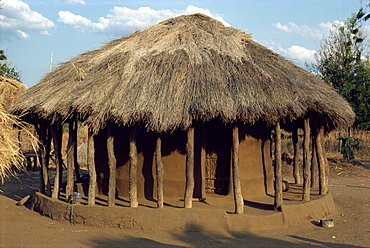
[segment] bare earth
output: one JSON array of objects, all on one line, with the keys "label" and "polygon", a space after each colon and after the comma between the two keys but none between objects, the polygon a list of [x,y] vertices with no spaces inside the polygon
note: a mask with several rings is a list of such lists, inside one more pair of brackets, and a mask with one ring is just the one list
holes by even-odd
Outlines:
[{"label": "bare earth", "polygon": [[367,167],[357,164],[350,164],[335,160],[330,162],[331,171],[329,187],[336,204],[336,212],[329,217],[334,219],[335,227],[331,228],[322,228],[317,225],[319,220],[313,220],[301,225],[277,230],[253,231],[227,233],[223,232],[153,232],[133,230],[126,230],[115,228],[102,228],[79,225],[72,225],[66,222],[58,222],[34,212],[23,206],[17,206],[16,203],[25,196],[34,193],[38,186],[38,172],[31,171],[28,175],[24,173],[20,174],[18,179],[13,178],[0,186],[0,247],[7,247],[280,247],[370,247],[370,161],[363,162]]}]

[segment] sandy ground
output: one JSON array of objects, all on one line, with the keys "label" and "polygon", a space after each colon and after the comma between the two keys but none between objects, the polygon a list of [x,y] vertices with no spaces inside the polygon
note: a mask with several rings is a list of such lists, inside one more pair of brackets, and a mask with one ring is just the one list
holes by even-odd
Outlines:
[{"label": "sandy ground", "polygon": [[133,230],[124,230],[116,228],[101,228],[78,225],[72,225],[66,222],[58,222],[43,216],[22,206],[17,206],[16,203],[25,196],[34,192],[38,186],[38,172],[21,173],[18,180],[13,178],[0,186],[0,247],[7,247],[335,247],[370,247],[370,170],[358,164],[349,164],[331,160],[331,175],[329,187],[336,203],[337,212],[328,217],[334,218],[335,228],[322,228],[317,225],[319,220],[313,220],[301,225],[275,230],[239,232],[228,233],[222,232],[153,232]]}]

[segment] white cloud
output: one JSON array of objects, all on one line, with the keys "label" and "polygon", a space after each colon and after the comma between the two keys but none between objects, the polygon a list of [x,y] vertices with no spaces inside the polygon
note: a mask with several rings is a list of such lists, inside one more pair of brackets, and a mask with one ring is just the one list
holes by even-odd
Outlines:
[{"label": "white cloud", "polygon": [[58,13],[59,19],[58,21],[66,24],[72,27],[76,30],[86,32],[98,32],[115,35],[124,35],[127,31],[131,31],[135,29],[143,29],[166,19],[181,15],[188,14],[201,13],[217,19],[225,25],[230,26],[227,22],[224,21],[222,17],[218,16],[214,17],[208,9],[200,8],[190,5],[184,10],[155,10],[148,7],[141,7],[136,10],[125,7],[114,7],[109,11],[110,13],[104,17],[100,17],[97,23],[83,16],[73,14],[72,12],[66,11],[61,11]]},{"label": "white cloud", "polygon": [[0,40],[12,40],[13,38],[22,39],[26,39],[30,37],[30,32],[34,32],[45,35],[49,35],[49,30],[54,27],[54,23],[37,12],[30,9],[29,5],[25,3],[20,0],[2,0],[3,5],[2,8],[3,8],[0,12]]},{"label": "white cloud", "polygon": [[319,22],[318,27],[311,27],[305,24],[301,25],[298,25],[294,23],[290,22],[289,23],[285,25],[280,23],[280,22],[273,24],[273,27],[277,29],[278,30],[288,33],[294,33],[298,34],[304,38],[307,39],[312,39],[316,41],[319,41],[324,37],[328,35],[330,30],[333,26],[333,24],[337,24],[340,22],[338,21],[334,21],[333,23],[329,22],[324,23],[320,23]]},{"label": "white cloud", "polygon": [[85,1],[81,0],[68,0],[68,3],[78,3],[84,5],[86,4]]},{"label": "white cloud", "polygon": [[295,45],[293,45],[288,48],[284,48],[270,40],[271,41],[263,41],[262,43],[271,50],[279,54],[288,60],[300,66],[304,66],[305,63],[311,63],[315,62],[315,54],[318,53],[314,50],[311,50],[301,46]]}]

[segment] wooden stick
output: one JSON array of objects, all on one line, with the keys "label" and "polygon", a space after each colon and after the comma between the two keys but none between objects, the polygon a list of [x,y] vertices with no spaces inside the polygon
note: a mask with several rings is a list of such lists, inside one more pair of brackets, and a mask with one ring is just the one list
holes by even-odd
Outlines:
[{"label": "wooden stick", "polygon": [[75,152],[75,148],[77,141],[77,136],[76,121],[72,119],[69,123],[69,135],[67,147],[67,176],[66,195],[66,199],[68,202],[70,198],[73,193],[74,189],[74,180],[75,156],[76,156]]},{"label": "wooden stick", "polygon": [[304,121],[304,131],[303,152],[303,191],[302,200],[305,201],[309,201],[310,199],[310,194],[311,174],[310,153],[309,144],[310,146],[310,125],[309,118],[305,118]]},{"label": "wooden stick", "polygon": [[316,149],[317,151],[316,145],[317,133],[314,133],[312,139],[312,147],[311,164],[311,187],[316,187],[318,184],[318,169],[317,154]]},{"label": "wooden stick", "polygon": [[161,149],[161,136],[159,133],[157,138],[156,145],[156,171],[157,191],[157,207],[159,208],[163,208],[164,199],[163,196],[163,179],[164,169],[162,160]]},{"label": "wooden stick", "polygon": [[114,132],[112,124],[109,124],[107,128],[108,128],[107,133],[107,148],[108,154],[109,174],[108,197],[108,206],[111,207],[115,206],[116,185],[116,158],[114,152]]},{"label": "wooden stick", "polygon": [[233,151],[232,160],[233,182],[234,194],[235,214],[243,214],[244,212],[244,200],[242,195],[241,186],[239,167],[239,129],[236,123],[233,127],[232,132],[232,140],[233,144],[232,151]]},{"label": "wooden stick", "polygon": [[295,184],[300,184],[302,183],[301,178],[299,162],[299,141],[298,132],[298,128],[295,128],[292,133],[293,151],[294,155],[293,156],[293,175],[295,182]]},{"label": "wooden stick", "polygon": [[275,177],[275,188],[274,205],[274,209],[279,210],[281,210],[282,204],[283,206],[282,187],[282,179],[283,181],[282,174],[282,170],[281,149],[281,132],[280,123],[277,123],[275,129],[275,171],[274,169]]},{"label": "wooden stick", "polygon": [[136,146],[137,138],[137,127],[135,126],[131,128],[131,131],[129,137],[129,144],[130,148],[129,155],[130,159],[129,176],[129,191],[130,207],[138,207],[137,190],[137,144]]},{"label": "wooden stick", "polygon": [[94,141],[94,137],[91,131],[89,129],[88,136],[88,142],[87,161],[89,173],[89,181],[88,200],[88,205],[95,205],[96,187],[97,176],[96,172],[95,163],[95,152]]},{"label": "wooden stick", "polygon": [[194,187],[195,184],[194,179],[194,127],[190,127],[187,132],[187,140],[186,149],[187,153],[186,160],[186,185],[184,207],[187,208],[192,208],[192,203]]},{"label": "wooden stick", "polygon": [[61,151],[62,147],[62,128],[60,123],[56,123],[52,125],[51,126],[51,132],[53,140],[55,156],[56,160],[56,171],[54,183],[54,189],[52,194],[52,198],[58,199],[59,195],[59,192],[61,184],[62,164],[63,164]]},{"label": "wooden stick", "polygon": [[317,154],[319,169],[319,194],[322,195],[326,195],[328,191],[327,180],[327,173],[326,169],[327,165],[327,161],[324,152],[322,141],[324,133],[324,130],[322,126],[318,131],[316,141]]},{"label": "wooden stick", "polygon": [[48,173],[48,167],[49,157],[48,153],[50,153],[50,143],[48,137],[48,132],[47,134],[48,127],[46,121],[42,121],[39,126],[38,129],[38,133],[41,144],[39,150],[39,159],[41,168],[40,171],[40,192],[49,196],[51,195],[51,188]]}]

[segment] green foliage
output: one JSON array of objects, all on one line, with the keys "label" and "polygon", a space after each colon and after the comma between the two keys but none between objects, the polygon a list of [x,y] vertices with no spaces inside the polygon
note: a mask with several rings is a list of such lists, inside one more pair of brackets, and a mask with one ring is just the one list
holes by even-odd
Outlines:
[{"label": "green foliage", "polygon": [[19,71],[18,73],[14,67],[11,67],[11,62],[7,60],[7,56],[4,54],[4,50],[0,50],[0,76],[1,76],[13,79],[18,81],[21,82],[21,75]]},{"label": "green foliage", "polygon": [[354,137],[344,136],[343,136],[336,139],[341,141],[341,145],[339,149],[339,151],[342,155],[344,160],[345,159],[351,160],[355,158],[354,153],[354,152],[359,150],[360,148],[360,144],[362,141],[363,140]]},{"label": "green foliage", "polygon": [[[362,29],[363,23],[370,19],[370,13],[366,13],[366,9],[362,8],[345,21],[335,25],[328,37],[324,39],[320,49],[316,55],[316,64],[311,66],[311,70],[315,71],[320,78],[335,88],[351,105],[356,114],[355,127],[370,130],[370,55],[366,45],[368,42],[367,37],[363,34]],[[369,3],[366,7],[370,7]]]}]

